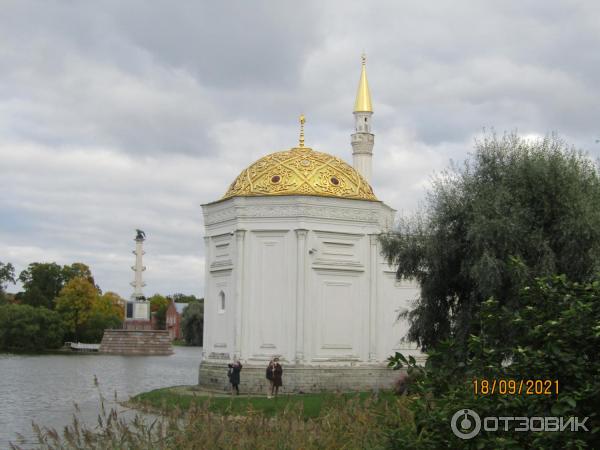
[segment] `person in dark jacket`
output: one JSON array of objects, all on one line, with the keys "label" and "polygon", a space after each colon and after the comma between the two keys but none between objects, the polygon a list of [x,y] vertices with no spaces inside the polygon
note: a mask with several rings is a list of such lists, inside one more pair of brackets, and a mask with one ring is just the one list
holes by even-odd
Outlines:
[{"label": "person in dark jacket", "polygon": [[273,383],[273,371],[274,363],[273,359],[271,359],[267,367],[266,372],[266,377],[269,382],[269,387],[267,395],[267,398],[272,398],[272,394],[274,389]]},{"label": "person in dark jacket", "polygon": [[243,367],[240,361],[236,359],[233,363],[228,364],[229,369],[228,374],[229,379],[232,386],[232,395],[235,389],[236,395],[239,395],[240,373]]},{"label": "person in dark jacket", "polygon": [[272,362],[272,371],[273,377],[271,387],[271,396],[275,395],[276,397],[278,394],[278,390],[282,385],[282,375],[283,371],[282,367],[279,362],[279,358],[274,358]]}]

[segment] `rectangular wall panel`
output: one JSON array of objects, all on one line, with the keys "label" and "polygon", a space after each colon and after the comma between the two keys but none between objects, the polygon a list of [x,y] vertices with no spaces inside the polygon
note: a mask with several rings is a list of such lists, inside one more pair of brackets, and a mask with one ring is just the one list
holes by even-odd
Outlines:
[{"label": "rectangular wall panel", "polygon": [[275,355],[280,355],[284,353],[288,329],[286,321],[286,310],[292,299],[290,295],[294,292],[289,275],[290,271],[290,259],[286,238],[288,232],[275,231],[265,232],[252,232],[251,251],[251,263],[245,272],[249,278],[250,291],[249,304],[250,347],[254,357],[265,358]]},{"label": "rectangular wall panel", "polygon": [[313,362],[324,361],[355,360],[360,357],[360,342],[363,335],[363,320],[367,304],[365,296],[363,279],[365,273],[350,271],[314,270],[311,275],[313,279],[313,295],[310,314],[313,328]]},{"label": "rectangular wall panel", "polygon": [[259,323],[266,324],[259,329],[260,343],[262,347],[273,348],[277,348],[278,339],[281,335],[282,309],[283,297],[285,294],[285,286],[282,282],[285,278],[285,264],[283,263],[284,251],[284,247],[283,238],[276,239],[278,240],[264,239],[261,240],[260,252],[260,262],[257,268],[259,273],[258,294],[258,299],[260,307],[260,319]]},{"label": "rectangular wall panel", "polygon": [[358,234],[336,233],[321,231],[315,231],[311,244],[316,249],[315,256],[312,261],[313,268],[338,268],[344,270],[348,270],[363,271],[365,262],[364,253],[365,236]]},{"label": "rectangular wall panel", "polygon": [[321,328],[321,349],[339,349],[352,350],[353,346],[353,310],[352,306],[353,298],[353,283],[350,281],[334,281],[324,279],[321,288],[322,291],[320,305],[320,312],[323,325]]},{"label": "rectangular wall panel", "polygon": [[216,236],[211,239],[211,244],[210,254],[212,255],[209,267],[210,271],[215,271],[232,268],[233,264],[232,257],[232,248],[231,250],[232,236],[228,232],[227,234]]},{"label": "rectangular wall panel", "polygon": [[[210,296],[205,299],[205,317],[210,318],[210,322],[205,325],[211,327],[209,331],[211,348],[208,348],[213,357],[230,359],[233,351],[233,327],[235,315],[235,307],[232,296],[231,281],[231,270],[221,270],[219,271],[210,273],[209,280],[209,288]],[[222,302],[225,308],[221,310]]]}]

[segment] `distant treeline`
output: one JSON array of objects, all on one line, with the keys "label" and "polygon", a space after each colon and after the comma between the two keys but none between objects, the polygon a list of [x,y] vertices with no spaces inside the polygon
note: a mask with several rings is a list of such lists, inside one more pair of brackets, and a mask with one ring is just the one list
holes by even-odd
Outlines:
[{"label": "distant treeline", "polygon": [[[0,262],[0,349],[33,351],[60,347],[65,341],[100,342],[104,330],[108,328],[121,328],[124,318],[124,310],[125,300],[115,293],[109,291],[104,293],[96,283],[88,266],[82,263],[61,266],[55,263],[31,263],[16,279],[14,265]],[[169,296],[155,295],[150,298],[151,308],[159,328],[164,328],[166,311],[171,300],[188,303],[195,302],[201,307],[192,308],[192,313],[202,309],[203,300],[192,295],[176,294]],[[190,335],[190,344],[199,345],[197,336],[203,334],[201,330],[184,330],[184,335]],[[23,290],[15,294],[6,293],[7,284],[14,284],[18,280],[23,286]],[[198,318],[194,316],[192,321],[188,319],[189,325],[198,326]]]}]

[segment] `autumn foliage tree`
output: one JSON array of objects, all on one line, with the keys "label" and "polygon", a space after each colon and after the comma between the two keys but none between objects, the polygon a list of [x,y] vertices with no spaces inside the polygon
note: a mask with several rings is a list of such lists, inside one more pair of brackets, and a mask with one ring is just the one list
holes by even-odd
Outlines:
[{"label": "autumn foliage tree", "polygon": [[77,342],[82,326],[90,317],[98,300],[98,292],[94,285],[85,278],[81,277],[76,277],[69,281],[60,292],[56,300],[56,311],[60,313],[63,319],[66,328],[73,336]]},{"label": "autumn foliage tree", "polygon": [[159,329],[165,329],[166,325],[166,312],[171,301],[166,297],[159,294],[155,294],[149,298],[151,311],[154,315],[157,325]]},{"label": "autumn foliage tree", "polygon": [[36,262],[31,264],[19,274],[19,280],[23,285],[24,290],[17,295],[17,300],[21,303],[37,307],[42,306],[53,309],[55,305],[55,301],[65,284],[75,278],[84,278],[90,283],[95,286],[95,282],[90,269],[86,264],[76,262],[70,265],[61,266],[55,262],[49,263],[40,263]]},{"label": "autumn foliage tree", "polygon": [[113,292],[108,292],[102,295],[98,295],[92,305],[92,308],[86,321],[82,324],[80,338],[84,342],[92,343],[101,341],[105,329],[117,329],[122,327],[124,316],[124,300],[117,294]]},{"label": "autumn foliage tree", "polygon": [[[79,340],[86,342],[99,342],[106,328],[121,328],[124,317],[124,300],[117,294],[113,292],[102,294],[94,279],[90,269],[86,264],[77,263],[61,266],[55,263],[32,263],[20,274],[19,279],[23,284],[24,290],[15,296],[7,295],[12,304],[0,311],[2,318],[0,325],[2,335],[0,347],[10,349],[20,349],[37,350],[58,346],[57,342],[62,343],[63,338]],[[15,282],[14,267],[10,264],[0,263],[0,309],[6,302],[3,295],[6,284]]]},{"label": "autumn foliage tree", "polygon": [[125,300],[117,294],[113,292],[109,291],[98,297],[93,309],[105,315],[110,316],[115,316],[124,319],[124,310]]}]

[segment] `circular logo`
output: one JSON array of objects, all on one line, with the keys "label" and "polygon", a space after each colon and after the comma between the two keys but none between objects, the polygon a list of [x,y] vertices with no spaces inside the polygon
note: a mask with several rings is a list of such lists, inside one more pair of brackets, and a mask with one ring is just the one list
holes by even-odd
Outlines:
[{"label": "circular logo", "polygon": [[479,415],[474,411],[470,409],[463,409],[456,412],[451,419],[451,427],[454,434],[459,438],[467,440],[476,436],[479,432],[481,428],[481,420]]}]

